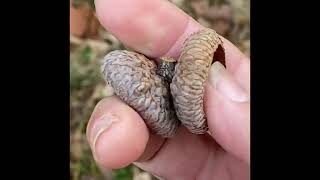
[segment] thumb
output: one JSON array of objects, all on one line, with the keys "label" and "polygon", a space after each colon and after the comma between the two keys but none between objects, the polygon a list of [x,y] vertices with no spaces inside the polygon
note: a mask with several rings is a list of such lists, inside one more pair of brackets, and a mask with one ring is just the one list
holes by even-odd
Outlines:
[{"label": "thumb", "polygon": [[249,95],[237,82],[221,63],[215,62],[212,66],[210,71],[209,84],[206,89],[205,100],[205,109],[207,116],[210,133],[219,144],[227,151],[249,164],[250,158],[250,99]]}]

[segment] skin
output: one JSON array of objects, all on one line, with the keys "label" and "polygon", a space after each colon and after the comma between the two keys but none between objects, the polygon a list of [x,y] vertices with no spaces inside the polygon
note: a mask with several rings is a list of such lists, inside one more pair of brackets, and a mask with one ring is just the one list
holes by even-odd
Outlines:
[{"label": "skin", "polygon": [[[136,112],[116,97],[105,98],[97,104],[87,126],[87,137],[97,164],[104,170],[121,168],[133,163],[141,168],[162,179],[240,179],[250,179],[250,102],[239,103],[231,101],[210,85],[206,86],[204,103],[210,133],[201,136],[192,134],[182,127],[175,138],[166,139],[150,134],[144,122]],[[156,59],[162,56],[170,56],[177,57],[182,44],[189,34],[203,27],[192,19],[179,9],[165,0],[95,0],[96,12],[101,24],[123,43],[139,52]],[[232,44],[222,37],[226,51],[226,69],[232,80],[240,86],[246,93],[250,94],[250,60]],[[99,136],[94,146],[94,127],[98,124],[102,117],[107,115],[113,118],[113,124]],[[224,87],[223,83],[220,88]]]}]

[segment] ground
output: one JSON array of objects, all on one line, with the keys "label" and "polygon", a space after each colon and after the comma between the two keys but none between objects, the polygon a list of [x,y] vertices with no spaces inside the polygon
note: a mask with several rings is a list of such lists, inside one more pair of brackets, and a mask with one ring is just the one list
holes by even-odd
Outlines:
[{"label": "ground", "polygon": [[[100,73],[99,62],[103,55],[115,49],[124,49],[125,47],[113,36],[100,27],[99,30],[99,38],[88,36],[84,38],[71,35],[70,38],[70,128],[70,178],[74,180],[97,180],[101,179],[128,180],[150,180],[154,178],[147,173],[132,165],[126,168],[121,169],[108,172],[104,172],[100,171],[93,160],[92,155],[86,140],[85,131],[88,120],[94,107],[98,101],[104,97],[108,96],[112,93],[109,89],[105,87],[105,83]],[[205,26],[214,29],[232,42],[250,57],[250,0],[232,0],[228,1],[224,0],[172,0],[170,1],[178,6]]]}]

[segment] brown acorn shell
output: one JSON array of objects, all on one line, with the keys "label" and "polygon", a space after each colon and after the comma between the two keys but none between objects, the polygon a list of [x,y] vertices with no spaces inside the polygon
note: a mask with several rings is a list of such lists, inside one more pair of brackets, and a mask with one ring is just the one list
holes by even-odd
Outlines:
[{"label": "brown acorn shell", "polygon": [[217,60],[225,64],[225,52],[222,41],[219,36],[214,30],[208,29],[204,29],[190,35],[183,44],[182,50],[178,61],[176,65],[174,74],[170,88],[177,117],[186,128],[191,132],[195,134],[205,134],[208,130],[207,119],[204,110],[204,96],[205,84],[208,78],[210,68],[213,62]]},{"label": "brown acorn shell", "polygon": [[114,50],[104,57],[101,68],[104,78],[113,88],[116,95],[137,112],[144,120],[151,131],[164,137],[173,137],[176,133],[180,123],[175,115],[168,83],[162,78],[156,74],[157,67],[155,63],[147,58],[143,55],[138,53],[125,50]]}]

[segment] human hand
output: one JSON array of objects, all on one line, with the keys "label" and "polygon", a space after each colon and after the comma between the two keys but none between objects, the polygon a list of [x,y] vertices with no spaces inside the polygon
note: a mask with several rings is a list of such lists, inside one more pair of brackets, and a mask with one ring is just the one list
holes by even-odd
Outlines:
[{"label": "human hand", "polygon": [[[89,121],[87,129],[87,137],[95,159],[98,165],[103,169],[112,169],[121,168],[133,163],[139,167],[162,179],[250,179],[250,174],[250,64],[250,60],[226,39],[222,38],[226,53],[226,69],[218,63],[212,64],[209,80],[206,86],[204,104],[210,133],[203,135],[195,135],[190,133],[182,126],[175,138],[165,139],[150,133],[141,117],[136,112],[117,97],[107,98],[98,103]],[[203,27],[182,11],[167,1],[163,0],[95,0],[97,15],[102,25],[123,43],[139,52],[156,59],[162,56],[170,56],[177,57],[183,42],[189,35]]]}]

